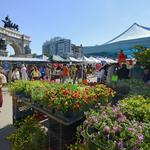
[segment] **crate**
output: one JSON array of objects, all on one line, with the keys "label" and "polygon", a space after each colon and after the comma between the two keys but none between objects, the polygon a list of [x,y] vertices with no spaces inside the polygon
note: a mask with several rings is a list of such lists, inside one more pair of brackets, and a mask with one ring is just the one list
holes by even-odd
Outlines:
[{"label": "crate", "polygon": [[49,118],[49,129],[48,127],[49,134],[48,132],[49,136],[49,146],[51,150],[63,150],[67,147],[65,146],[68,145],[74,142],[76,138],[76,130],[77,126],[78,126],[83,122],[85,118],[83,116],[83,118],[75,122],[74,123],[69,125],[65,125],[51,118]]},{"label": "crate", "polygon": [[23,119],[29,115],[32,115],[33,114],[33,110],[31,106],[25,104],[20,100],[22,99],[17,98],[19,97],[13,96],[13,118],[14,120],[18,120]]}]

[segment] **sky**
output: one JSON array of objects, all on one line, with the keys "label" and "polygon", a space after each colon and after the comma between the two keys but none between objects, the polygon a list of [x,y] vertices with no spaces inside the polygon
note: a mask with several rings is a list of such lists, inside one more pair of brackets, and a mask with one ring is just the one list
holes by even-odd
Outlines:
[{"label": "sky", "polygon": [[[112,39],[124,31],[131,26],[135,22],[146,27],[150,27],[150,0],[0,0],[1,9],[0,10],[0,20],[4,19],[8,14],[12,21],[19,25],[20,33],[30,36],[32,41],[30,45],[32,53],[42,54],[42,46],[45,41],[57,36],[64,38],[70,39],[73,44],[86,46],[90,46],[99,45],[104,43]],[[0,26],[3,27],[3,22],[0,22]],[[10,47],[9,45],[10,51],[12,51]]]}]

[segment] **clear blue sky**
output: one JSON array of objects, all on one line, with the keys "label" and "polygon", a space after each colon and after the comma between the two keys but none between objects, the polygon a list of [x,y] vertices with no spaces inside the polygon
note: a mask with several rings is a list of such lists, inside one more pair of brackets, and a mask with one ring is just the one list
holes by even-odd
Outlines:
[{"label": "clear blue sky", "polygon": [[[58,36],[71,39],[72,43],[79,45],[83,43],[83,46],[89,46],[102,44],[110,40],[125,30],[135,22],[144,26],[150,27],[150,0],[1,0],[0,5],[0,19],[4,19],[5,15],[9,15],[13,22],[19,24],[21,33],[25,34],[30,36],[32,41],[30,46],[32,50],[32,53],[42,53],[42,46],[43,42],[52,38]],[[0,26],[4,26],[2,22],[0,22]]]}]

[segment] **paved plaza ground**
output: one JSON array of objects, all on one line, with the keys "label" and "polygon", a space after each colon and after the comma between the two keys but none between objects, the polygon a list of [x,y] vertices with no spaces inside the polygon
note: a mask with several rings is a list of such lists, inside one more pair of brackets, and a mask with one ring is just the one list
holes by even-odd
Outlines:
[{"label": "paved plaza ground", "polygon": [[13,115],[12,102],[12,98],[9,93],[7,88],[4,87],[2,91],[3,93],[3,104],[0,114],[0,150],[11,150],[11,146],[10,144],[5,138],[14,131],[14,127],[12,126],[13,122]]},{"label": "paved plaza ground", "polygon": [[3,96],[3,105],[1,109],[0,116],[0,129],[4,128],[5,126],[13,124],[13,119],[12,114],[13,116],[12,102],[12,98],[9,93],[7,88],[4,87],[2,90]]}]

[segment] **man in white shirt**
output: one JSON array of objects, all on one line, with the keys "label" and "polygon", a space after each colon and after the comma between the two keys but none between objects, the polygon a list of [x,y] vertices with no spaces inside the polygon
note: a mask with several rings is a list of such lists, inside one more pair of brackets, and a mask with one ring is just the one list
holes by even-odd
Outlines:
[{"label": "man in white shirt", "polygon": [[21,76],[22,80],[27,80],[28,79],[27,70],[27,69],[23,63],[22,65],[21,72]]}]

